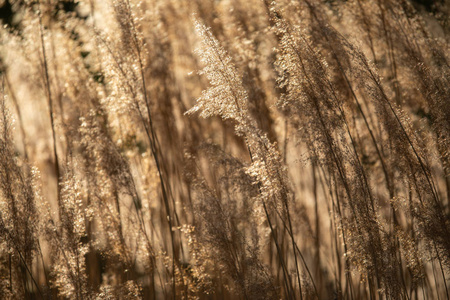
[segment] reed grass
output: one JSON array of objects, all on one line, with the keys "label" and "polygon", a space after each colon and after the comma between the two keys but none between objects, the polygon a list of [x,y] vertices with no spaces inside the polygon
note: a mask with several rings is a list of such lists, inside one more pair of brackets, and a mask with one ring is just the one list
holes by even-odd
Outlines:
[{"label": "reed grass", "polygon": [[450,100],[449,28],[445,16],[450,6],[447,0],[424,6],[408,0],[341,1],[309,0],[202,0],[8,1],[0,3],[3,26],[0,35],[0,299],[437,299],[449,299],[450,241]]}]

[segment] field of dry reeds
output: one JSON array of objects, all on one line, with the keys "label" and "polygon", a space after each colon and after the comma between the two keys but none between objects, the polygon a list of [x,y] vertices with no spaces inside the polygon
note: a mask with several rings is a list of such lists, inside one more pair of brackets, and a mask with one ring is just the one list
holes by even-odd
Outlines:
[{"label": "field of dry reeds", "polygon": [[450,2],[397,0],[89,0],[0,0],[0,193],[0,299],[407,299],[450,299]]}]

